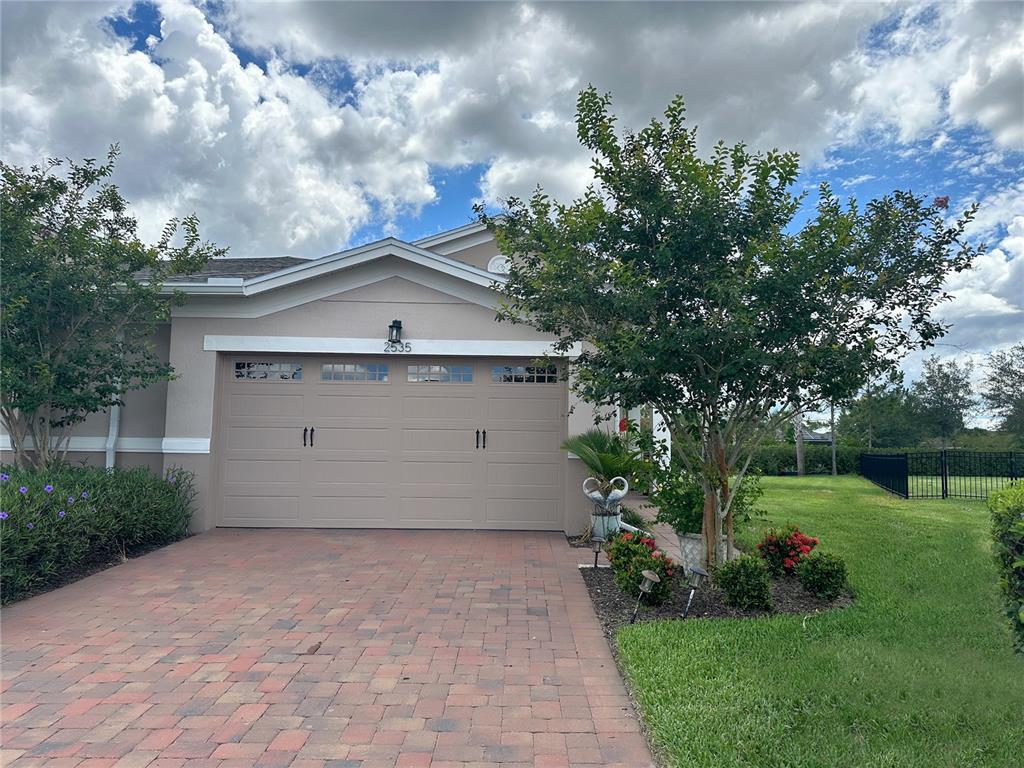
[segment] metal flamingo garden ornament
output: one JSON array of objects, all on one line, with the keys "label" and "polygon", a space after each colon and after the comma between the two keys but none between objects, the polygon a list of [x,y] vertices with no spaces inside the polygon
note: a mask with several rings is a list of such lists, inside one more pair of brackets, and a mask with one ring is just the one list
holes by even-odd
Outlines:
[{"label": "metal flamingo garden ornament", "polygon": [[582,490],[585,496],[594,503],[594,511],[592,515],[592,535],[607,539],[609,535],[618,531],[621,525],[618,513],[620,500],[625,497],[629,489],[628,481],[620,476],[616,476],[608,483],[610,489],[606,496],[601,490],[602,485],[597,478],[589,477],[583,481]]}]

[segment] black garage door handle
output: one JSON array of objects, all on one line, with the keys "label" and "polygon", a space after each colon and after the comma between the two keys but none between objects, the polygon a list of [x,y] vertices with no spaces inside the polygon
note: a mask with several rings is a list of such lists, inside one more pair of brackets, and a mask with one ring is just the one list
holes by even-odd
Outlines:
[{"label": "black garage door handle", "polygon": [[309,435],[310,443],[310,447],[313,447],[314,443],[314,441],[315,427],[311,427],[310,430]]},{"label": "black garage door handle", "polygon": [[486,441],[487,433],[486,429],[484,430],[483,431],[483,449],[486,449]]},{"label": "black garage door handle", "polygon": [[307,443],[306,440],[307,442],[308,427],[305,427],[303,431],[303,447],[305,447]]},{"label": "black garage door handle", "polygon": [[480,431],[478,428],[476,431],[476,449],[480,449]]}]

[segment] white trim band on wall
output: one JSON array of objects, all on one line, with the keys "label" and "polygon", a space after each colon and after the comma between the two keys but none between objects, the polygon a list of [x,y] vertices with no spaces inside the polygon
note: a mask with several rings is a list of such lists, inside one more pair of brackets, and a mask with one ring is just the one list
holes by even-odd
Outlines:
[{"label": "white trim band on wall", "polygon": [[[206,335],[204,339],[204,350],[208,351],[249,353],[262,352],[337,354],[388,354],[392,356],[460,356],[475,357],[488,356],[536,358],[554,354],[551,341],[504,340],[405,339],[411,344],[410,352],[394,353],[385,353],[386,340],[382,338],[352,338]],[[576,357],[581,353],[581,345],[576,344],[563,356]]]},{"label": "white trim band on wall", "polygon": [[[187,438],[173,437],[169,438],[151,437],[118,437],[114,450],[119,453],[210,454],[210,438]],[[90,452],[103,453],[106,448],[106,438],[102,436],[88,436],[76,437],[72,436],[69,443],[69,452]],[[9,452],[12,448],[9,435],[0,435],[0,450]],[[28,448],[32,445],[30,440]]]}]

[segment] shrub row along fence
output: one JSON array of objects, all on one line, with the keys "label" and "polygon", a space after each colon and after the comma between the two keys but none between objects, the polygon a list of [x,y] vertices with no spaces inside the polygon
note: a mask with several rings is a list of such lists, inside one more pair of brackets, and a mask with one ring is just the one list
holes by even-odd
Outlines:
[{"label": "shrub row along fence", "polygon": [[987,499],[989,494],[1024,476],[1024,453],[1007,451],[993,451],[942,450],[927,452],[881,453],[860,453],[860,474],[881,487],[904,498],[954,498]]}]

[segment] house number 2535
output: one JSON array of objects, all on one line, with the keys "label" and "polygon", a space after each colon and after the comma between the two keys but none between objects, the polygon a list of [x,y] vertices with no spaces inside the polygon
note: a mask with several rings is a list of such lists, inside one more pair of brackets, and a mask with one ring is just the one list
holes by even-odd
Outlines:
[{"label": "house number 2535", "polygon": [[385,342],[384,353],[407,353],[411,352],[411,342],[389,342]]}]

